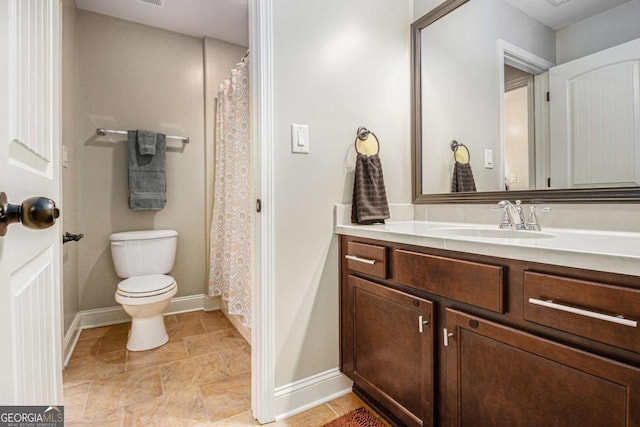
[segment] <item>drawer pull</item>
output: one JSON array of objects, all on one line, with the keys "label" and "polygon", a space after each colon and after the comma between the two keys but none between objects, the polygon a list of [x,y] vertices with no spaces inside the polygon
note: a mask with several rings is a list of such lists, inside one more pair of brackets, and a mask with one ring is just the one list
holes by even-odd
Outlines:
[{"label": "drawer pull", "polygon": [[352,255],[345,255],[345,258],[354,261],[361,262],[366,264],[373,265],[376,263],[376,260],[373,260],[367,259]]},{"label": "drawer pull", "polygon": [[563,311],[588,317],[606,321],[626,326],[637,327],[637,321],[626,319],[622,316],[613,316],[591,311],[576,308],[556,303],[551,300],[541,300],[533,298],[529,298],[529,303],[561,311]]}]

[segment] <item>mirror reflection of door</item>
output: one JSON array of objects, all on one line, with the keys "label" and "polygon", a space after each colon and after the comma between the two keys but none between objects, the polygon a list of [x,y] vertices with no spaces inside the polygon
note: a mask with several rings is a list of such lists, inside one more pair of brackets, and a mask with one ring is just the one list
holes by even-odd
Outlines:
[{"label": "mirror reflection of door", "polygon": [[552,156],[551,173],[554,187],[590,188],[640,185],[640,38],[550,68],[549,73],[551,98],[550,107],[550,128]]},{"label": "mirror reflection of door", "polygon": [[533,75],[527,72],[505,64],[504,69],[505,82],[504,93],[504,118],[505,190],[527,190],[535,187],[535,161],[534,108],[534,82]]}]

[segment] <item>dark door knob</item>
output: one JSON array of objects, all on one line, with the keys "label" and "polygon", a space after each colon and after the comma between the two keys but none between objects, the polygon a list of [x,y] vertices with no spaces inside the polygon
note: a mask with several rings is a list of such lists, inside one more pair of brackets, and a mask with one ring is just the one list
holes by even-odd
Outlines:
[{"label": "dark door knob", "polygon": [[46,229],[54,224],[60,213],[53,200],[45,197],[32,197],[25,200],[19,205],[9,204],[6,195],[3,191],[0,195],[0,236],[5,236],[8,225],[20,222],[26,227],[32,229]]}]

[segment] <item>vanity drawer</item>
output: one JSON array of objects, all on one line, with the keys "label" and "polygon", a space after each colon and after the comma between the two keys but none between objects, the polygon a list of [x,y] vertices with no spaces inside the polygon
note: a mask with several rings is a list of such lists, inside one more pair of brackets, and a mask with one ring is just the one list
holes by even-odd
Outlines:
[{"label": "vanity drawer", "polygon": [[401,250],[396,250],[394,254],[394,264],[395,280],[399,283],[428,291],[429,292],[500,313],[504,313],[504,280],[503,267]]},{"label": "vanity drawer", "polygon": [[640,290],[620,287],[602,283],[578,280],[560,276],[524,271],[524,319],[533,322],[640,353],[640,335],[637,323],[640,318]]},{"label": "vanity drawer", "polygon": [[347,253],[345,257],[348,269],[384,279],[387,279],[387,248],[383,246],[353,242],[348,242],[347,247]]}]

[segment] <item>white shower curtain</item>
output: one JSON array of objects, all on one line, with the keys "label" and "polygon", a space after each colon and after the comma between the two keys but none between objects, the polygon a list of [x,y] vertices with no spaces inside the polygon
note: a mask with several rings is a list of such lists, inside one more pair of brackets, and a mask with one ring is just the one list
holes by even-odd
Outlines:
[{"label": "white shower curtain", "polygon": [[228,314],[242,316],[243,325],[250,328],[251,322],[251,170],[250,162],[251,150],[249,111],[249,87],[247,63],[241,62],[231,72],[231,78],[222,83],[218,92],[216,118],[215,151],[215,173],[213,217],[210,234],[210,261],[209,296],[222,296],[224,309],[228,310]]}]

